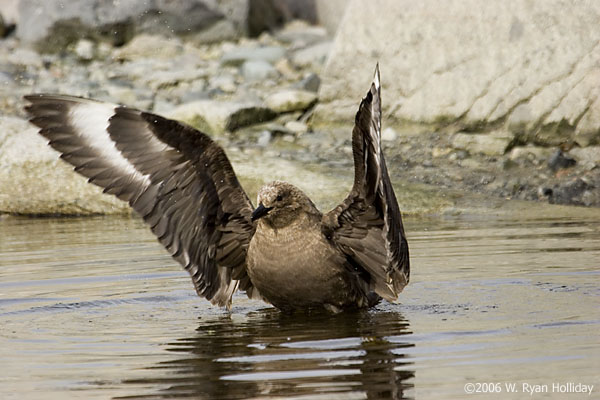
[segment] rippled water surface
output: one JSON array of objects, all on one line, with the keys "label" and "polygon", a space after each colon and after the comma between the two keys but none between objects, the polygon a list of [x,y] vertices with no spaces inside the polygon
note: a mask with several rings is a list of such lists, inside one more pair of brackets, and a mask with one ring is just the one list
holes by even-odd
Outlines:
[{"label": "rippled water surface", "polygon": [[[68,219],[33,219],[6,217],[0,220],[0,399],[130,398],[265,398],[278,397],[307,399],[398,398],[437,399],[465,398],[465,383],[502,383],[502,395],[478,393],[471,398],[600,398],[600,214],[596,219],[576,218],[447,217],[436,219],[408,218],[405,223],[411,248],[412,281],[401,296],[401,304],[382,304],[369,312],[286,316],[264,304],[236,295],[231,314],[212,306],[196,296],[187,275],[170,259],[139,220],[114,218]],[[554,382],[594,384],[592,396],[551,392]],[[522,392],[523,383],[549,385],[546,393],[531,395]],[[505,383],[516,383],[519,393],[506,393]]]}]

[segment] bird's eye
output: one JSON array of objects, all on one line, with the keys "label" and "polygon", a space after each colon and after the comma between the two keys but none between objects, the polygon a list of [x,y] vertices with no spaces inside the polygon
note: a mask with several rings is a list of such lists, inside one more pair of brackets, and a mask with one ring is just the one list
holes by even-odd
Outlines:
[{"label": "bird's eye", "polygon": [[276,197],[276,201],[282,201],[282,197],[283,196],[279,195]]}]

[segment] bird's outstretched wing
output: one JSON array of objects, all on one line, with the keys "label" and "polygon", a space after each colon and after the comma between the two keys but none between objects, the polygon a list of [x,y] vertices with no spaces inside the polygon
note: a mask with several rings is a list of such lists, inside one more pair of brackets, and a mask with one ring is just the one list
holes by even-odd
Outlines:
[{"label": "bird's outstretched wing", "polygon": [[323,216],[322,227],[323,234],[346,255],[351,265],[363,270],[360,276],[368,281],[369,289],[389,301],[394,301],[408,282],[410,271],[408,246],[404,231],[399,208],[389,177],[381,145],[381,110],[379,69],[377,65],[371,88],[361,103],[355,118],[352,141],[355,171],[354,185],[346,199],[334,209]]},{"label": "bird's outstretched wing", "polygon": [[150,226],[152,231],[170,253],[190,274],[198,294],[215,304],[230,306],[232,294],[239,286],[251,295],[252,287],[246,272],[246,250],[255,229],[251,220],[252,204],[241,186],[223,149],[204,134],[184,124],[134,109],[71,96],[39,94],[25,97],[31,104],[25,108],[31,116],[31,122],[41,128],[40,134],[50,140],[49,144],[61,154],[61,158],[74,166],[77,172],[89,178],[91,182],[130,204]]}]

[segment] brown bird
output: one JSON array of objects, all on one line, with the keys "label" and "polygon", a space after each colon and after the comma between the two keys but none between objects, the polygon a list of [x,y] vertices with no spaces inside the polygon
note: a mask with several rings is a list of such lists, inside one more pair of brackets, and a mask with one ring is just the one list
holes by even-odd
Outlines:
[{"label": "brown bird", "polygon": [[347,198],[333,210],[323,215],[301,190],[287,182],[273,181],[259,190],[256,209],[241,186],[223,149],[203,133],[185,124],[131,108],[65,95],[37,94],[26,96],[31,122],[41,128],[40,132],[68,163],[93,183],[128,203],[142,217],[165,248],[190,274],[197,293],[217,305],[230,307],[233,293],[240,288],[251,298],[262,299],[283,310],[325,308],[336,312],[344,309],[369,307],[384,299],[394,302],[409,280],[409,253],[398,204],[389,177],[381,145],[381,110],[379,70],[377,66],[373,82],[356,115],[352,138],[355,173],[354,184]]}]

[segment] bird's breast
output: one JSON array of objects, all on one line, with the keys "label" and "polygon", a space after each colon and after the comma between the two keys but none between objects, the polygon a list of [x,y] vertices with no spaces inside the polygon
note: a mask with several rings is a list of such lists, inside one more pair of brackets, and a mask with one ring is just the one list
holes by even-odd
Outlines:
[{"label": "bird's breast", "polygon": [[253,284],[266,299],[278,307],[286,306],[297,307],[327,303],[338,305],[346,303],[351,289],[344,267],[344,258],[322,235],[318,226],[292,226],[276,230],[260,224],[250,243],[248,251],[248,273]]}]

